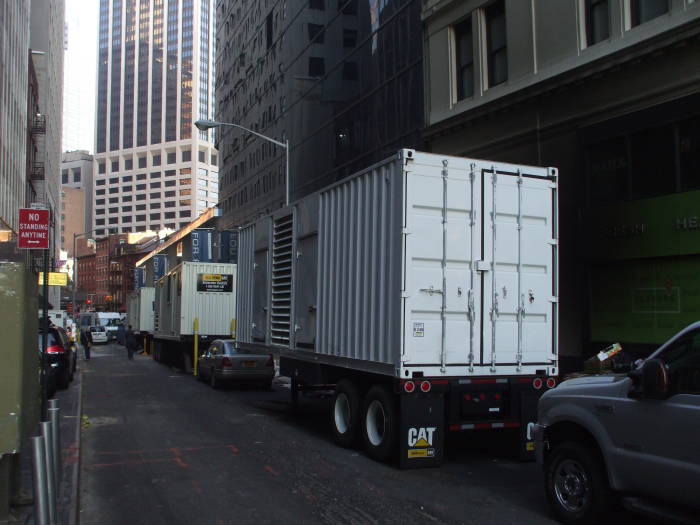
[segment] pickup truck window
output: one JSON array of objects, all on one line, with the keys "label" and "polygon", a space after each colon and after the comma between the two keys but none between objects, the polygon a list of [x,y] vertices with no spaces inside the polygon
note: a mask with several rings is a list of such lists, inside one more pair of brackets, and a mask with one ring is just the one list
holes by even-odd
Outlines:
[{"label": "pickup truck window", "polygon": [[689,394],[700,395],[700,331],[695,331],[686,335],[663,352],[660,357],[668,367],[670,383],[669,388],[671,395],[680,394]]}]

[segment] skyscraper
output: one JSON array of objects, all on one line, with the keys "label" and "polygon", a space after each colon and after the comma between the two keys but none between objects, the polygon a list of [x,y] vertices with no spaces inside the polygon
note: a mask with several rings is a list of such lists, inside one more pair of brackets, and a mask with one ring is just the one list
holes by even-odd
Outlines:
[{"label": "skyscraper", "polygon": [[199,118],[211,118],[214,106],[213,69],[214,0],[100,0],[95,157],[94,223],[98,237],[109,228],[120,233],[182,227],[218,201],[218,155],[213,145],[212,132],[198,132],[192,123]]}]

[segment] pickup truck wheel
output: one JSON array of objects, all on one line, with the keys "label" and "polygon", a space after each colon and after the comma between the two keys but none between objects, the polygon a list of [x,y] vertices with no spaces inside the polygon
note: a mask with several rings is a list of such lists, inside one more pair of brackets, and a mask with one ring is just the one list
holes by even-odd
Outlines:
[{"label": "pickup truck wheel", "polygon": [[337,443],[345,448],[349,448],[353,446],[357,440],[361,417],[360,395],[358,390],[352,382],[345,378],[337,383],[333,399],[332,410],[332,425],[334,438]]},{"label": "pickup truck wheel", "polygon": [[595,523],[602,520],[612,505],[613,497],[603,462],[598,455],[590,446],[576,442],[565,442],[556,446],[545,461],[545,480],[547,496],[554,512],[562,522],[570,524],[580,524]]},{"label": "pickup truck wheel", "polygon": [[365,397],[363,416],[362,435],[367,455],[373,459],[380,461],[387,461],[394,455],[397,449],[398,415],[394,396],[385,386],[375,385],[370,388]]}]

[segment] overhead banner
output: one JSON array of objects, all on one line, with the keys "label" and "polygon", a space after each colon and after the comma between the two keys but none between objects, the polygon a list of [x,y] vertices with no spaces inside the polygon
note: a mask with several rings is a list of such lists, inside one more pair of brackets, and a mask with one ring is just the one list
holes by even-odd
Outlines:
[{"label": "overhead banner", "polygon": [[154,283],[158,281],[161,277],[162,278],[166,271],[166,254],[158,254],[153,256]]},{"label": "overhead banner", "polygon": [[212,262],[212,235],[213,231],[210,229],[194,229],[191,233],[191,244],[192,262]]},{"label": "overhead banner", "polygon": [[233,275],[229,274],[197,274],[197,292],[233,292]]},{"label": "overhead banner", "polygon": [[238,230],[224,230],[220,232],[219,253],[219,262],[224,263],[230,263],[237,264],[238,235]]},{"label": "overhead banner", "polygon": [[134,290],[138,290],[145,286],[145,273],[143,267],[134,268]]}]

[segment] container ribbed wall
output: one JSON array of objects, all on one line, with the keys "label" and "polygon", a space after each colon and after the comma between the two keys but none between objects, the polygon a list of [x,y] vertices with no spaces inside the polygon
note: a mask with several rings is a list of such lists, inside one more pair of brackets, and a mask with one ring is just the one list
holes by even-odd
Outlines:
[{"label": "container ribbed wall", "polygon": [[403,177],[401,171],[401,160],[397,156],[348,181],[320,193],[318,269],[318,315],[316,353],[387,364],[399,364],[401,351],[401,289],[403,205],[402,198]]},{"label": "container ribbed wall", "polygon": [[255,226],[251,225],[239,231],[238,260],[238,280],[236,292],[237,296],[237,340],[244,342],[252,342],[251,335],[253,299],[253,275],[255,231]]}]

